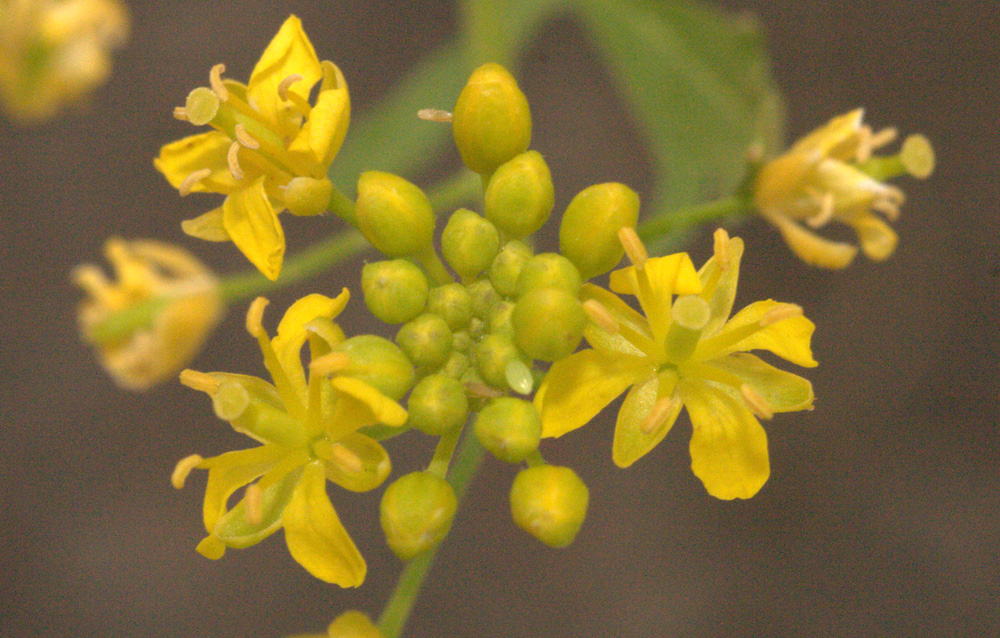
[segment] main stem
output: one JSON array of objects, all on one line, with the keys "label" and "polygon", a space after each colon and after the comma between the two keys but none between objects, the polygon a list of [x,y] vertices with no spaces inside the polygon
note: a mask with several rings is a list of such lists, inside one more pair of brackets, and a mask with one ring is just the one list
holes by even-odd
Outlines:
[{"label": "main stem", "polygon": [[[439,545],[408,562],[399,576],[396,586],[378,621],[378,626],[385,638],[398,638],[403,630],[415,604],[432,565]],[[483,456],[483,449],[472,432],[466,434],[447,480],[452,486],[461,504],[472,480],[478,472]]]}]

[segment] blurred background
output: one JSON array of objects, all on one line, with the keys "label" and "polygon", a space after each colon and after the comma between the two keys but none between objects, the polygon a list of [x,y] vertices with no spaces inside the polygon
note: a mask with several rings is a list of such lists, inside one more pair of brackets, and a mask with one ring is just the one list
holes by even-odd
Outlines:
[{"label": "blurred background", "polygon": [[[752,501],[722,502],[708,496],[690,471],[684,418],[662,445],[626,472],[615,469],[610,460],[611,424],[608,419],[543,446],[547,459],[574,466],[591,488],[590,515],[575,543],[565,551],[547,549],[512,525],[506,498],[513,469],[490,459],[476,480],[413,615],[408,636],[973,636],[1000,625],[1000,522],[998,316],[1000,194],[996,25],[1000,15],[997,3],[732,1],[725,8],[757,13],[768,36],[776,79],[786,97],[792,139],[837,114],[864,105],[869,123],[925,133],[935,144],[939,168],[928,182],[902,181],[908,199],[899,222],[900,246],[891,260],[876,266],[862,258],[842,272],[815,271],[796,260],[769,225],[754,219],[737,230],[748,245],[737,306],[768,297],[801,304],[818,326],[813,346],[821,367],[808,372],[818,396],[815,412],[782,415],[767,424],[773,476]],[[131,3],[133,28],[110,81],[85,107],[43,126],[21,129],[0,121],[0,338],[3,372],[0,449],[0,634],[7,636],[274,636],[320,629],[351,606],[377,616],[401,566],[381,539],[376,512],[379,491],[360,496],[333,494],[335,505],[370,565],[363,587],[348,592],[314,580],[288,557],[281,535],[213,563],[196,554],[204,479],[196,475],[180,493],[168,483],[174,463],[190,453],[215,454],[247,443],[214,417],[204,397],[174,383],[138,395],[117,389],[78,340],[74,308],[82,295],[68,283],[68,273],[78,262],[99,261],[106,236],[153,237],[186,245],[223,273],[246,267],[231,245],[209,245],[184,237],[178,223],[217,204],[211,195],[181,199],[151,167],[160,145],[192,131],[169,114],[219,61],[233,78],[246,78],[260,52],[289,12],[299,14],[321,57],[338,62],[349,81],[354,114],[364,113],[422,56],[455,35],[456,10],[451,2],[161,2]],[[641,143],[582,31],[569,20],[549,21],[526,55],[520,79],[536,120],[533,146],[546,156],[556,182],[557,211],[587,184],[620,179],[643,193],[652,179]],[[234,308],[192,368],[262,373],[256,347],[243,330],[242,308]],[[279,309],[304,293],[356,285],[353,265],[271,298]],[[429,453],[423,437],[414,434],[390,445],[397,472],[414,470]],[[327,231],[326,220],[286,224],[292,249]],[[710,252],[708,227],[690,245],[697,264]],[[365,315],[358,295],[344,323],[362,330]]]}]

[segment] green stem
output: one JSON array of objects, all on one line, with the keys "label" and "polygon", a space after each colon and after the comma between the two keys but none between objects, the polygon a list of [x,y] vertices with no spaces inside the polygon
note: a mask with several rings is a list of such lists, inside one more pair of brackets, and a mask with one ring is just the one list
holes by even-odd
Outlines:
[{"label": "green stem", "polygon": [[[408,562],[399,576],[396,586],[379,619],[378,626],[385,638],[398,638],[403,630],[431,567],[439,545]],[[470,433],[465,436],[448,478],[461,504],[472,480],[478,472],[483,456],[483,449],[474,434]]]},{"label": "green stem", "polygon": [[678,209],[658,216],[648,220],[638,226],[637,232],[641,239],[648,241],[659,239],[669,235],[678,233],[692,226],[735,214],[747,214],[752,210],[752,206],[745,198],[733,195],[704,203]]},{"label": "green stem", "polygon": [[450,211],[460,206],[480,199],[482,195],[482,187],[479,175],[465,168],[461,168],[448,177],[428,188],[426,193],[432,204],[435,212]]}]

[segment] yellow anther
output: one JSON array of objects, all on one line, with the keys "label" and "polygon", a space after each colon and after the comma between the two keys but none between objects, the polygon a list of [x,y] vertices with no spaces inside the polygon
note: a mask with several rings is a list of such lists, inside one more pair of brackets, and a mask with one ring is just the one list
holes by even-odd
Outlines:
[{"label": "yellow anther", "polygon": [[310,371],[322,375],[327,376],[339,372],[348,368],[351,364],[351,360],[348,354],[339,352],[332,352],[315,359],[310,362],[309,367]]},{"label": "yellow anther", "polygon": [[589,299],[582,304],[585,312],[590,320],[604,331],[611,334],[617,334],[620,330],[620,324],[606,307],[598,301],[594,299]]},{"label": "yellow anther", "polygon": [[202,372],[189,369],[184,369],[179,376],[179,381],[184,385],[192,389],[204,392],[210,395],[214,394],[219,390],[220,383],[216,378],[207,373]]},{"label": "yellow anther", "polygon": [[246,487],[244,499],[246,518],[251,525],[259,525],[263,518],[263,492],[258,483],[253,483]]},{"label": "yellow anther", "polygon": [[773,408],[767,400],[748,384],[743,384],[740,388],[740,392],[751,411],[759,418],[770,420],[773,416]]},{"label": "yellow anther", "polygon": [[763,315],[759,321],[759,325],[763,328],[788,318],[799,316],[803,315],[803,309],[799,306],[795,304],[785,303],[780,303],[769,310]]},{"label": "yellow anther", "polygon": [[178,120],[184,121],[188,120],[187,112],[185,107],[175,107],[173,111],[173,117]]},{"label": "yellow anther", "polygon": [[361,458],[342,444],[337,443],[332,446],[331,450],[332,458],[336,462],[343,468],[349,472],[354,473],[360,473],[364,468]]},{"label": "yellow anther", "polygon": [[717,266],[723,271],[727,268],[731,260],[730,244],[731,240],[727,232],[722,228],[718,228],[713,234],[713,250]]},{"label": "yellow anther", "polygon": [[269,304],[269,300],[263,297],[257,297],[248,308],[246,318],[246,329],[249,334],[256,338],[265,333],[262,323],[263,315],[265,308]]},{"label": "yellow anther", "polygon": [[171,477],[171,483],[175,489],[182,489],[190,472],[205,460],[200,455],[194,454],[184,458],[178,462],[173,471]]},{"label": "yellow anther", "polygon": [[227,156],[227,160],[230,171],[235,180],[240,180],[244,177],[244,173],[238,161],[238,152],[241,147],[240,142],[233,142],[228,151]]},{"label": "yellow anther", "polygon": [[188,175],[178,186],[178,192],[183,197],[188,195],[191,193],[194,186],[203,179],[211,175],[212,171],[208,168],[204,168],[195,171]]},{"label": "yellow anther", "polygon": [[664,425],[677,404],[672,397],[663,397],[658,399],[646,417],[640,425],[641,432],[646,435],[651,435]]},{"label": "yellow anther", "polygon": [[894,141],[898,136],[898,130],[894,127],[888,127],[878,132],[873,134],[869,140],[869,146],[871,150],[876,150]]},{"label": "yellow anther", "polygon": [[820,201],[819,211],[814,216],[810,217],[805,220],[808,225],[813,228],[820,228],[828,223],[833,217],[835,209],[835,200],[833,192],[826,192],[823,196]]},{"label": "yellow anther", "polygon": [[234,134],[237,141],[243,146],[250,149],[258,149],[260,146],[259,142],[248,133],[242,123],[236,123],[234,130]]},{"label": "yellow anther", "polygon": [[648,259],[648,253],[644,245],[633,227],[623,227],[618,231],[618,236],[628,258],[637,269],[641,270]]},{"label": "yellow anther", "polygon": [[279,84],[277,88],[277,92],[281,100],[285,101],[289,100],[288,90],[293,83],[303,80],[302,76],[298,74],[291,74],[283,79]]},{"label": "yellow anther", "polygon": [[445,110],[426,108],[428,109],[422,109],[417,112],[417,117],[423,120],[435,122],[451,122],[453,118],[453,114],[450,112]]},{"label": "yellow anther", "polygon": [[209,77],[211,88],[221,102],[227,101],[229,96],[228,90],[225,86],[220,75],[225,71],[225,64],[216,64],[210,71]]}]

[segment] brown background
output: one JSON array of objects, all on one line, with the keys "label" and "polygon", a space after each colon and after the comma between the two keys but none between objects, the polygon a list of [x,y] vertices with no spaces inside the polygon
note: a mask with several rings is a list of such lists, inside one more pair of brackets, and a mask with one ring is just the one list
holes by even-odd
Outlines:
[{"label": "brown background", "polygon": [[[898,253],[884,265],[860,261],[843,273],[816,272],[796,262],[768,226],[756,221],[739,230],[749,246],[738,304],[768,297],[800,303],[819,326],[813,346],[822,365],[809,373],[819,398],[815,412],[780,416],[768,425],[773,473],[763,491],[749,503],[713,501],[689,472],[684,423],[656,451],[625,473],[611,466],[606,421],[545,446],[549,459],[573,465],[591,486],[591,515],[573,547],[559,552],[542,547],[511,524],[505,498],[513,470],[491,461],[475,484],[412,620],[410,636],[972,636],[1000,623],[997,367],[998,254],[997,5],[992,2],[732,2],[729,7],[758,10],[772,41],[777,80],[787,96],[793,136],[838,113],[863,104],[872,123],[925,132],[936,145],[940,168],[929,183],[907,182]],[[280,536],[214,563],[195,554],[203,479],[194,478],[183,493],[167,481],[175,460],[195,451],[210,455],[246,444],[212,416],[204,398],[174,383],[137,397],[116,390],[77,340],[73,308],[79,296],[66,281],[73,264],[96,259],[106,235],[183,241],[224,272],[245,265],[235,251],[186,240],[177,223],[215,204],[211,197],[180,199],[150,167],[158,146],[191,130],[170,118],[171,108],[221,60],[241,79],[289,10],[300,14],[322,57],[337,60],[350,82],[355,113],[364,112],[415,60],[455,32],[455,10],[450,2],[167,2],[133,3],[134,35],[89,110],[29,131],[0,124],[0,342],[3,370],[0,449],[0,634],[7,636],[268,636],[322,628],[340,610],[353,606],[377,614],[400,567],[380,538],[374,514],[378,492],[358,499],[335,493],[336,505],[369,562],[370,578],[359,591],[340,591],[312,579],[289,558]],[[537,147],[553,167],[559,206],[586,184],[615,178],[648,189],[645,159],[580,31],[568,21],[554,21],[527,55],[521,82],[533,105]],[[260,373],[260,363],[235,308],[195,367]],[[412,470],[428,452],[420,436],[392,448],[397,469]],[[332,292],[351,280],[332,274],[273,298],[279,309],[304,290]],[[294,224],[293,247],[326,230],[322,219]],[[693,248],[699,262],[708,244],[704,233]],[[361,303],[347,323],[362,326]]]}]

